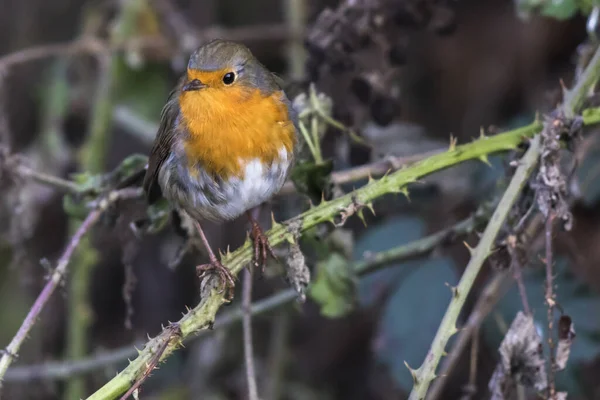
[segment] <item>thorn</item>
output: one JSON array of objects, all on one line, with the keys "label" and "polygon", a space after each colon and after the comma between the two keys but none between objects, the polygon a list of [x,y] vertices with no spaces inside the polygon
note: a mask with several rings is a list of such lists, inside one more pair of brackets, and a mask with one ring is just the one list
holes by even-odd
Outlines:
[{"label": "thorn", "polygon": [[369,170],[368,177],[368,184],[372,183],[373,181],[374,183],[374,180]]},{"label": "thorn", "polygon": [[271,211],[271,223],[272,227],[274,227],[278,224],[277,223],[275,219],[273,211]]},{"label": "thorn", "polygon": [[407,367],[412,376],[414,385],[417,385],[419,382],[417,374],[417,370],[412,369],[406,361],[404,361],[405,366]]},{"label": "thorn", "polygon": [[446,282],[445,284],[451,291],[454,298],[458,297],[458,291],[457,286],[453,286]]},{"label": "thorn", "polygon": [[492,166],[488,158],[487,154],[484,154],[477,158],[482,162],[490,167],[492,167]]},{"label": "thorn", "polygon": [[559,84],[560,84],[563,98],[563,102],[565,100],[568,94],[568,89],[565,84],[562,78],[559,79]]},{"label": "thorn", "polygon": [[471,257],[474,253],[475,249],[474,249],[471,247],[469,245],[466,241],[463,241],[463,243],[471,255]]},{"label": "thorn", "polygon": [[448,152],[449,151],[454,151],[456,150],[457,138],[450,134],[450,144]]},{"label": "thorn", "polygon": [[357,215],[363,223],[364,226],[367,227],[367,224],[364,215],[363,210],[362,208],[357,211]]},{"label": "thorn", "polygon": [[488,137],[485,135],[485,131],[484,127],[480,127],[480,132],[479,139],[484,139]]},{"label": "thorn", "polygon": [[407,199],[410,203],[410,197],[409,192],[407,186],[403,186],[399,191],[399,193],[403,194]]},{"label": "thorn", "polygon": [[326,202],[324,195],[324,192],[321,192],[321,199],[320,204],[325,204]]},{"label": "thorn", "polygon": [[372,212],[373,216],[377,215],[375,213],[375,211],[373,205],[373,204],[374,203],[370,202],[364,205]]},{"label": "thorn", "polygon": [[443,358],[444,357],[448,356],[448,353],[444,350],[443,349],[441,354]]},{"label": "thorn", "polygon": [[452,336],[458,333],[460,330],[454,326],[452,330],[450,332],[450,336]]}]

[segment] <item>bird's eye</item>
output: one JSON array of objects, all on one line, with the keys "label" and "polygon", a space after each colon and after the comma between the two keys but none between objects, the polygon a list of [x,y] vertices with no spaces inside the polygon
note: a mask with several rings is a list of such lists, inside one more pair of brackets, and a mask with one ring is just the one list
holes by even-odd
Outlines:
[{"label": "bird's eye", "polygon": [[232,72],[227,72],[223,77],[223,83],[227,85],[229,85],[233,83],[235,79],[235,74]]}]

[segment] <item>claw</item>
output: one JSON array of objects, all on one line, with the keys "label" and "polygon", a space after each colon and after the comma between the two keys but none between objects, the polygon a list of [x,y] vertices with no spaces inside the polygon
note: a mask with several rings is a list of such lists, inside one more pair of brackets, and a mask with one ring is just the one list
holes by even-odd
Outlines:
[{"label": "claw", "polygon": [[210,263],[196,266],[196,269],[198,276],[201,279],[205,277],[209,273],[213,273],[218,275],[221,281],[221,288],[219,289],[219,293],[227,292],[225,299],[230,302],[233,299],[235,283],[235,277],[230,270],[226,268],[217,260],[212,260]]},{"label": "claw", "polygon": [[278,260],[278,259],[275,255],[267,237],[257,223],[252,223],[252,228],[251,235],[253,239],[254,243],[254,260],[253,260],[255,267],[261,267],[261,272],[263,275],[269,254],[273,259]]}]

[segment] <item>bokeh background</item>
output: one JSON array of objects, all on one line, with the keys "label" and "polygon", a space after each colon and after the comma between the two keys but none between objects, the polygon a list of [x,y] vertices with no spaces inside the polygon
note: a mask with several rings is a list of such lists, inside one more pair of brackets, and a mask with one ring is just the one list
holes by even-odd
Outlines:
[{"label": "bokeh background", "polygon": [[[126,0],[0,0],[0,61],[1,143],[24,155],[37,170],[64,177],[81,170],[110,171],[132,153],[148,154],[163,103],[196,45],[219,36],[245,42],[265,65],[285,79],[291,96],[306,90],[310,82],[332,99],[334,117],[357,132],[368,145],[356,141],[345,132],[330,128],[322,141],[323,150],[337,172],[392,156],[404,157],[448,147],[451,133],[461,144],[479,136],[481,126],[495,132],[528,124],[537,113],[552,110],[560,99],[561,79],[569,85],[588,40],[585,17],[573,11],[568,0],[551,15],[520,15],[513,0],[359,0]],[[476,233],[440,247],[428,257],[400,263],[356,281],[355,306],[336,318],[328,317],[310,297],[305,304],[289,303],[254,318],[254,341],[260,392],[264,399],[405,399],[413,383],[404,362],[416,368],[424,358],[451,296],[444,283],[456,283],[470,256],[461,242],[476,243]],[[183,243],[170,226],[156,234],[136,239],[127,227],[132,215],[144,216],[143,202],[128,202],[127,218],[114,217],[94,229],[91,242],[97,251],[74,259],[65,282],[45,310],[12,368],[91,357],[139,344],[198,303],[199,284],[193,267],[205,259],[201,252],[189,252],[175,269],[168,266]],[[577,194],[573,193],[574,229],[556,234],[557,291],[561,307],[573,318],[578,335],[566,370],[557,375],[559,387],[569,392],[569,399],[600,399],[600,303],[599,244],[600,238],[598,146],[592,134],[581,149]],[[62,193],[46,186],[0,176],[0,346],[8,344],[43,285],[49,269],[60,255],[70,236],[69,217],[64,213]],[[458,222],[494,195],[497,183],[505,176],[506,156],[490,157],[491,167],[476,161],[437,174],[411,189],[410,201],[401,196],[388,196],[375,203],[376,215],[367,214],[367,227],[355,217],[334,238],[349,259],[362,259],[366,254],[399,246]],[[232,324],[193,341],[171,356],[143,386],[142,399],[246,399],[246,392],[240,324]],[[5,399],[70,399],[74,392],[89,395],[127,364],[127,360],[105,363],[75,379],[8,374],[3,390]],[[487,399],[487,385],[498,359],[497,349],[505,330],[522,306],[515,287],[502,297],[477,333],[476,399]],[[530,303],[539,324],[545,324],[542,263],[533,255],[524,278]],[[209,226],[209,239],[215,248],[234,248],[245,240],[245,220]],[[470,345],[451,372],[441,398],[460,399],[469,380]],[[295,194],[277,197],[271,206],[278,221],[288,218],[306,208],[306,200]],[[255,283],[254,299],[266,298],[288,287],[274,267]],[[114,51],[99,54],[67,44],[93,36]],[[315,264],[323,259],[323,244],[306,239],[306,257],[315,278]],[[55,42],[68,45],[48,50],[48,57],[30,59],[26,49]],[[486,265],[461,318],[466,318],[491,271]],[[362,179],[340,188],[346,192],[365,183]],[[96,156],[81,158],[81,151],[92,151]],[[106,100],[105,110],[98,106],[98,98]]]}]

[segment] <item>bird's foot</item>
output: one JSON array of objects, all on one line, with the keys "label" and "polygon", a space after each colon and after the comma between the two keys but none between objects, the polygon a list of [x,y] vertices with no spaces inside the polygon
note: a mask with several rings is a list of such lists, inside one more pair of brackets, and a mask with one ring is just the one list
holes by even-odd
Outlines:
[{"label": "bird's foot", "polygon": [[251,234],[254,244],[254,260],[253,260],[255,267],[261,267],[261,273],[263,273],[267,262],[268,256],[270,254],[273,259],[277,260],[277,258],[273,251],[268,238],[264,233],[259,224],[253,221],[252,226]]},{"label": "bird's foot", "polygon": [[199,277],[201,279],[208,273],[213,274],[217,274],[221,282],[221,287],[219,293],[227,292],[225,297],[227,301],[231,301],[233,299],[235,283],[235,277],[230,270],[223,266],[219,260],[215,259],[210,262],[211,263],[196,266],[196,270]]}]

